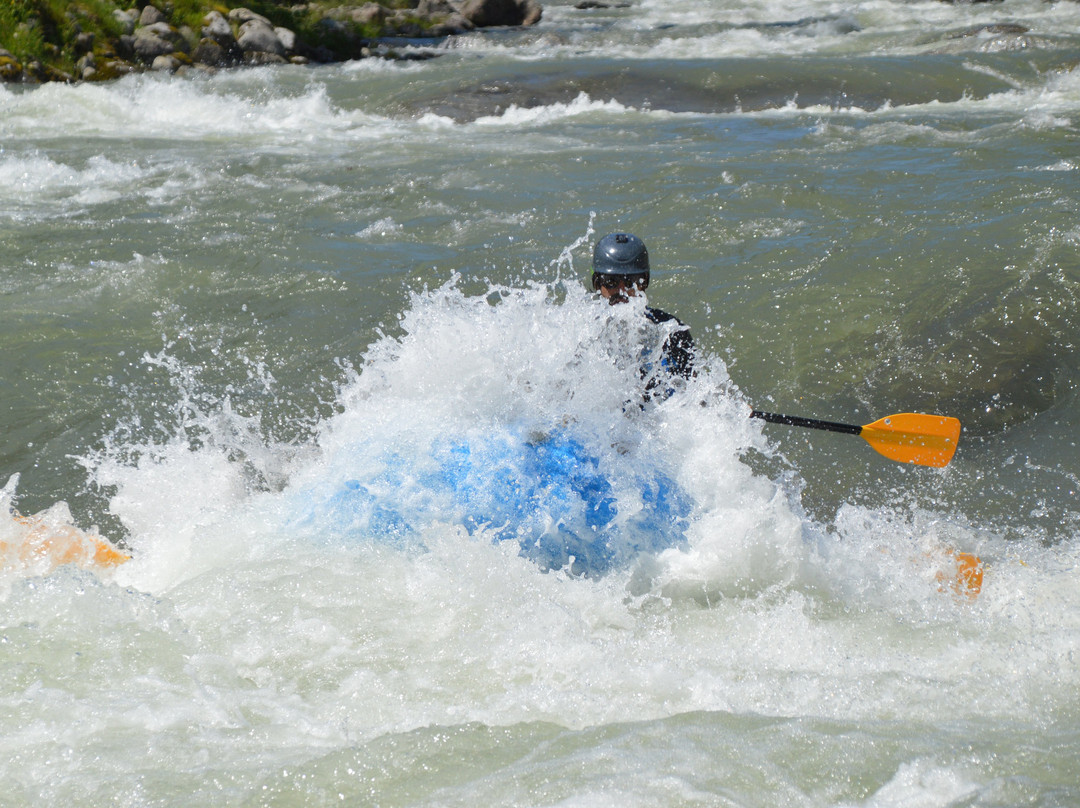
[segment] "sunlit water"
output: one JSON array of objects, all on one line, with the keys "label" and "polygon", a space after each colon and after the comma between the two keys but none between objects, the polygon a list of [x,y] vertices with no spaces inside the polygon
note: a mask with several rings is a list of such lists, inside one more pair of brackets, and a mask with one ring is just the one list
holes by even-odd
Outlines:
[{"label": "sunlit water", "polygon": [[[1056,806],[1080,803],[1080,755],[1077,404],[1079,9],[1074,3],[878,3],[850,6],[652,2],[592,13],[550,3],[538,28],[447,41],[429,61],[250,70],[189,77],[137,76],[107,85],[0,87],[0,498],[4,507],[101,532],[133,555],[113,571],[8,558],[0,577],[2,805],[587,805]],[[646,240],[655,266],[647,300],[687,322],[698,346],[697,375],[667,398],[641,394],[642,300],[607,308],[586,287],[590,249],[600,235],[622,228]],[[891,464],[858,438],[764,424],[746,417],[752,407],[859,424],[903,410],[956,415],[966,428],[956,457],[945,471]],[[955,588],[953,552],[977,553],[986,567],[976,599]],[[25,526],[0,518],[0,542],[20,542]]]}]

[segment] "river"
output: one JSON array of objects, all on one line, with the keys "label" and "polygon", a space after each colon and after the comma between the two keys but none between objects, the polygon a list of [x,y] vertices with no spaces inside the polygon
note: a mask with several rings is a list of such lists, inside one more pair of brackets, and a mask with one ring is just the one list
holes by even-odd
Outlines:
[{"label": "river", "polygon": [[[0,805],[1062,806],[1080,804],[1080,462],[1076,448],[1080,271],[1080,3],[1015,0],[996,3],[634,0],[622,7],[587,10],[549,1],[539,26],[406,46],[417,59],[130,77],[108,84],[0,86],[0,479],[2,504],[105,535],[133,557],[115,570],[6,564],[0,572]],[[618,229],[640,235],[652,256],[648,303],[678,316],[695,335],[697,375],[671,397],[643,402],[627,348],[643,303],[603,307],[588,287],[592,244]],[[943,470],[889,462],[859,438],[750,420],[750,407],[859,425],[898,411],[954,415],[964,426],[955,460]],[[972,598],[950,585],[953,552],[975,553],[985,565],[982,591]],[[20,523],[2,516],[0,541],[16,541]]]}]

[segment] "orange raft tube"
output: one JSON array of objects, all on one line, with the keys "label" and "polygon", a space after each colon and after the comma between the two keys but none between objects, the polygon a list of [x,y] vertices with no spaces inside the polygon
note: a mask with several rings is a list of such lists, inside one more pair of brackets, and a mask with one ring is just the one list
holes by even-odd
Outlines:
[{"label": "orange raft tube", "polygon": [[29,517],[9,512],[9,522],[0,533],[0,568],[24,570],[33,574],[45,574],[62,565],[73,564],[85,569],[100,571],[110,570],[130,560],[130,556],[101,536],[81,530],[65,519],[56,517],[50,510]]}]

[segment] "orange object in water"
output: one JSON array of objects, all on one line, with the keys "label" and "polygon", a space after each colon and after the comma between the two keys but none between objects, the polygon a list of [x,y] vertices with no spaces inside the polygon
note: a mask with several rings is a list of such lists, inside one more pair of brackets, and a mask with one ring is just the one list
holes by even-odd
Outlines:
[{"label": "orange object in water", "polygon": [[18,567],[40,574],[46,574],[60,565],[73,564],[83,568],[103,570],[113,568],[130,560],[130,556],[115,547],[112,543],[100,536],[83,531],[72,525],[38,514],[28,517],[12,514],[11,518],[17,527],[13,535],[9,534],[0,540],[0,566]]},{"label": "orange object in water", "polygon": [[961,430],[961,423],[954,417],[916,413],[903,413],[887,416],[864,426],[752,410],[751,416],[768,422],[861,436],[879,453],[895,461],[939,468],[948,465],[955,453]]},{"label": "orange object in water", "polygon": [[944,592],[948,588],[958,595],[962,595],[973,601],[980,594],[983,581],[983,564],[980,558],[973,554],[946,550],[945,554],[954,566],[953,574],[941,569],[936,573],[935,577],[939,585],[939,591]]},{"label": "orange object in water", "polygon": [[902,413],[885,417],[863,427],[859,433],[880,454],[896,461],[934,467],[944,467],[950,462],[956,450],[962,426],[958,419],[952,417],[914,413]]},{"label": "orange object in water", "polygon": [[964,594],[973,599],[979,595],[983,580],[983,564],[977,556],[969,553],[956,553],[954,556],[957,572],[954,589],[959,593]]}]

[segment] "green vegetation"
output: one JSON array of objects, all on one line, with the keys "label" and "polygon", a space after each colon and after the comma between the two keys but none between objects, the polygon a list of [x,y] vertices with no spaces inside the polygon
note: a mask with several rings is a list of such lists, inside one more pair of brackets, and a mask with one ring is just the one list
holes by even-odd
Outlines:
[{"label": "green vegetation", "polygon": [[88,33],[103,41],[115,39],[122,33],[119,23],[113,14],[114,9],[131,7],[131,3],[119,3],[108,0],[81,0],[75,3],[64,0],[5,0],[0,6],[0,46],[12,54],[15,60],[25,65],[39,63],[47,70],[69,72],[75,65],[75,43],[79,34]]},{"label": "green vegetation", "polygon": [[[9,52],[10,58],[0,54],[0,80],[21,74],[35,80],[69,79],[77,73],[78,61],[90,52],[99,63],[117,59],[120,39],[126,32],[124,20],[115,13],[148,6],[147,0],[0,0],[0,48]],[[342,6],[342,0],[315,0],[302,5],[296,0],[161,0],[153,4],[165,13],[171,25],[178,29],[189,28],[197,38],[206,14],[215,9],[225,15],[233,8],[244,7],[269,19],[274,25],[289,28],[308,44],[323,48],[338,58],[354,57],[357,39],[377,37],[382,33],[378,24],[345,23],[345,28],[319,25],[330,9]],[[415,8],[418,0],[380,0],[385,8]],[[116,74],[104,70],[98,77],[107,78]]]}]

